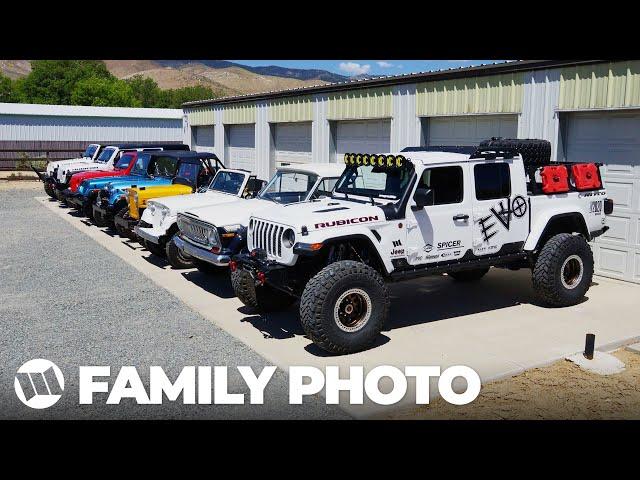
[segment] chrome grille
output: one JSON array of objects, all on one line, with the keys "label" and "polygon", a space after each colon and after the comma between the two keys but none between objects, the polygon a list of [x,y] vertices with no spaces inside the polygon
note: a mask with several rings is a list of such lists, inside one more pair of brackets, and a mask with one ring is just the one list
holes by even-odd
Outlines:
[{"label": "chrome grille", "polygon": [[[219,241],[216,228],[208,223],[198,220],[192,217],[181,214],[178,214],[177,223],[182,235],[187,239],[193,242],[211,247],[212,246],[219,246]],[[213,234],[218,241],[213,244],[209,241],[209,237]]]},{"label": "chrome grille", "polygon": [[274,223],[268,222],[262,220],[252,219],[253,225],[253,229],[250,236],[251,242],[251,249],[259,248],[265,250],[268,256],[279,258],[282,256],[282,238],[285,227]]}]

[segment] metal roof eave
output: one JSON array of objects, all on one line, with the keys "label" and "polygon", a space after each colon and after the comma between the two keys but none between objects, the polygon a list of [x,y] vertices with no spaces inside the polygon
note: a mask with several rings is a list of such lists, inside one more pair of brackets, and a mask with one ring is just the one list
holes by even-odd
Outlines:
[{"label": "metal roof eave", "polygon": [[273,92],[266,92],[215,99],[186,102],[181,107],[193,107],[211,105],[221,105],[299,96],[303,95],[336,92],[340,91],[388,86],[413,83],[479,76],[485,76],[531,70],[590,64],[605,62],[607,60],[523,60],[502,63],[416,73],[387,77],[379,77],[368,79],[297,88]]}]

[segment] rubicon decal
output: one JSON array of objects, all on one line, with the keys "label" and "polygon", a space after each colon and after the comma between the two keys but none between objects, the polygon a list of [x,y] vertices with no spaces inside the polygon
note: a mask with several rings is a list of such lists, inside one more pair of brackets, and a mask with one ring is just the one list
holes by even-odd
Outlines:
[{"label": "rubicon decal", "polygon": [[316,223],[315,226],[316,229],[347,225],[365,223],[379,220],[378,216],[364,216],[358,217],[327,222]]}]

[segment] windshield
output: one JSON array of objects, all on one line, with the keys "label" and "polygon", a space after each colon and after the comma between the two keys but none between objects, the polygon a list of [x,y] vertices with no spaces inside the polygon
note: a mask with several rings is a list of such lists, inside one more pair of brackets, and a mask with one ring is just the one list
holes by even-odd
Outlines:
[{"label": "windshield", "polygon": [[150,160],[150,154],[139,154],[137,159],[135,163],[130,172],[131,175],[140,176],[147,176],[147,170]]},{"label": "windshield", "polygon": [[105,148],[100,154],[97,159],[98,162],[106,163],[111,157],[113,153],[115,150],[115,148]]},{"label": "windshield", "polygon": [[155,160],[152,171],[152,175],[155,177],[161,177],[170,178],[174,177],[176,172],[177,166],[177,158],[165,156],[154,156]]},{"label": "windshield", "polygon": [[200,168],[200,164],[188,163],[181,163],[178,168],[176,176],[187,180],[193,185],[197,185]]},{"label": "windshield", "polygon": [[376,197],[388,199],[399,199],[409,183],[413,173],[413,168],[385,168],[377,166],[363,165],[358,166],[349,165],[338,182],[334,192],[371,197]]},{"label": "windshield", "polygon": [[92,158],[98,148],[98,145],[92,144],[90,145],[89,145],[83,154],[83,157],[87,157]]},{"label": "windshield", "polygon": [[236,195],[238,194],[244,181],[245,175],[237,172],[219,171],[210,185],[209,189],[225,193]]},{"label": "windshield", "polygon": [[261,193],[259,198],[266,199],[285,204],[304,201],[318,179],[317,175],[298,172],[288,172],[278,171]]},{"label": "windshield", "polygon": [[125,153],[118,159],[114,166],[115,169],[122,170],[128,168],[131,163],[135,158],[135,154],[129,153]]}]

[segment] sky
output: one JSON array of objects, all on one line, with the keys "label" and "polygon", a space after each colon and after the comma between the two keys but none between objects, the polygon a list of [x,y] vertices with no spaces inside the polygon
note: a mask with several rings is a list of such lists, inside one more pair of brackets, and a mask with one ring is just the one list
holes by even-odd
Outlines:
[{"label": "sky", "polygon": [[498,62],[503,60],[231,60],[231,61],[251,66],[267,66],[274,65],[291,68],[314,69],[320,69],[348,76],[360,75],[362,74],[374,76],[383,75],[395,75],[425,71],[452,68]]}]

